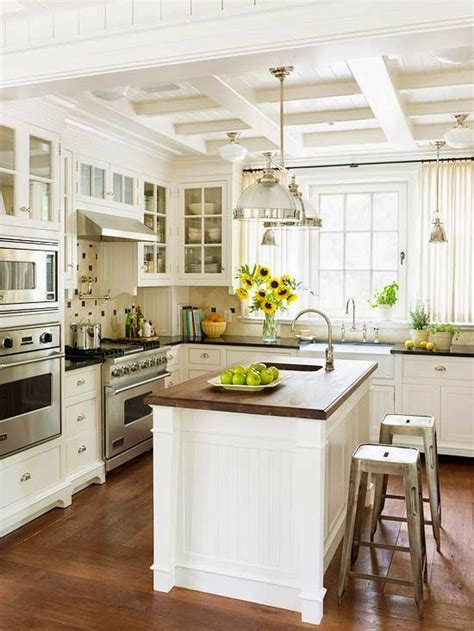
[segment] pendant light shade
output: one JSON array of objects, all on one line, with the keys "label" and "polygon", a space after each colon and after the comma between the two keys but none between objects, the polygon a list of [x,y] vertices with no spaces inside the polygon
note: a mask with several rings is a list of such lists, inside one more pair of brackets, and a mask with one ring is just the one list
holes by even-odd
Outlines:
[{"label": "pendant light shade", "polygon": [[454,116],[456,123],[453,128],[444,134],[444,138],[449,147],[460,149],[468,148],[474,145],[474,130],[468,127],[465,121],[466,121],[469,115],[467,114],[459,114]]},{"label": "pendant light shade", "polygon": [[219,151],[222,159],[229,162],[233,163],[242,161],[246,157],[247,153],[246,147],[240,145],[237,139],[238,138],[238,134],[234,132],[228,132],[227,135],[229,139],[229,143],[221,147]]},{"label": "pendant light shade", "polygon": [[447,243],[447,236],[446,231],[440,219],[440,205],[439,200],[440,194],[440,182],[439,159],[439,151],[446,143],[442,141],[439,141],[434,144],[437,150],[436,177],[436,206],[429,242],[435,244]]}]

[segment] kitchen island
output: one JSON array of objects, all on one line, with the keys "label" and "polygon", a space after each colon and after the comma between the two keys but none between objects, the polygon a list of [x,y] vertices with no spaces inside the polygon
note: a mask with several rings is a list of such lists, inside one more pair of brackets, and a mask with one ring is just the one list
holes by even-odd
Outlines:
[{"label": "kitchen island", "polygon": [[206,381],[215,374],[201,376],[148,398],[147,402],[153,406],[154,482],[154,590],[166,592],[178,586],[302,612],[302,621],[318,624],[322,619],[324,594],[323,575],[342,537],[351,453],[358,443],[368,440],[370,377],[378,365],[373,362],[339,360],[333,372],[325,372],[322,360],[284,357],[273,363],[290,377],[276,388],[257,393],[235,392],[212,387]]}]

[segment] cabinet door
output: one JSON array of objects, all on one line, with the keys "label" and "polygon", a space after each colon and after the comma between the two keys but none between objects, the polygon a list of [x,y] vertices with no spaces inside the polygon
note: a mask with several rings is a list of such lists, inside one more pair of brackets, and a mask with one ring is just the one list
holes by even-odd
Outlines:
[{"label": "cabinet door", "polygon": [[[398,412],[402,413],[418,415],[430,415],[434,416],[436,424],[438,438],[438,442],[442,439],[440,419],[441,405],[440,385],[414,384],[403,384],[402,389],[402,409]],[[421,440],[416,438],[406,437],[395,440],[400,443],[415,445],[421,447]]]},{"label": "cabinet door", "polygon": [[18,181],[18,138],[16,129],[12,126],[0,125],[0,144],[2,148],[0,155],[0,218],[5,217],[14,216],[19,206]]},{"label": "cabinet door", "polygon": [[77,261],[76,228],[75,213],[73,207],[73,155],[71,151],[63,149],[61,157],[61,191],[62,209],[64,220],[64,286],[67,290],[76,288],[77,282],[77,276],[76,267]]},{"label": "cabinet door", "polygon": [[443,443],[448,443],[452,446],[461,449],[474,451],[474,390],[472,387],[450,386],[441,386],[441,435]]},{"label": "cabinet door", "polygon": [[114,204],[128,208],[138,206],[138,181],[137,174],[133,172],[127,171],[117,167],[111,166],[110,171],[110,188],[108,192],[110,199]]},{"label": "cabinet door", "polygon": [[370,440],[378,442],[379,438],[380,424],[385,414],[395,413],[395,386],[387,385],[372,385],[370,391]]},{"label": "cabinet door", "polygon": [[139,286],[158,286],[170,284],[171,276],[171,251],[170,236],[171,230],[170,226],[169,205],[169,189],[163,184],[147,178],[143,183],[142,195],[143,219],[145,225],[157,235],[157,243],[145,243],[139,245]]},{"label": "cabinet door", "polygon": [[78,198],[88,202],[103,203],[107,201],[111,201],[108,189],[108,164],[100,162],[84,157],[79,157],[76,161],[76,191]]}]

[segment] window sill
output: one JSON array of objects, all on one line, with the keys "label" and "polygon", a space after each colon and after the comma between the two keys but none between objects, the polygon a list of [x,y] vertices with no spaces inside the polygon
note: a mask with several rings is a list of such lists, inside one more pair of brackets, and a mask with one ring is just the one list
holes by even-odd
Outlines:
[{"label": "window sill", "polygon": [[[380,329],[396,329],[405,330],[409,328],[408,320],[396,320],[386,321],[384,320],[357,318],[356,323],[358,329],[362,327],[363,322],[366,322],[368,327],[376,327]],[[324,326],[324,320],[317,318],[307,318],[303,317],[298,320],[298,325],[303,324],[307,326]],[[329,316],[333,326],[339,327],[343,322],[346,326],[346,331],[350,329],[351,324],[350,320],[346,318]],[[237,316],[238,322],[247,323],[261,324],[265,318],[262,317]],[[453,324],[460,327],[461,331],[467,331],[474,330],[474,323],[465,323],[459,324]],[[277,325],[292,325],[293,319],[284,317],[280,318],[277,317]]]}]

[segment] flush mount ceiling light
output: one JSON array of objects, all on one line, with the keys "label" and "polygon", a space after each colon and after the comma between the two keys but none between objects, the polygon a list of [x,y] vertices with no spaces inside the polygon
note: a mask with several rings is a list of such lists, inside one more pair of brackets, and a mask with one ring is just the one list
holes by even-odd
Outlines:
[{"label": "flush mount ceiling light", "polygon": [[91,92],[93,95],[102,100],[109,101],[116,101],[126,97],[129,90],[129,86],[122,86],[124,87],[119,87],[101,90]]},{"label": "flush mount ceiling light", "polygon": [[238,139],[238,133],[234,132],[226,132],[229,139],[229,143],[221,147],[219,151],[222,159],[233,163],[242,161],[247,154],[247,148],[239,144]]},{"label": "flush mount ceiling light", "polygon": [[454,65],[459,65],[467,62],[474,59],[474,49],[470,47],[462,47],[458,48],[437,50],[433,52],[434,58],[443,63]]},{"label": "flush mount ceiling light", "polygon": [[465,121],[468,119],[469,114],[458,114],[454,116],[456,122],[453,128],[444,134],[444,138],[449,147],[459,149],[464,149],[474,145],[474,130],[468,127]]},{"label": "flush mount ceiling light", "polygon": [[437,141],[434,145],[437,150],[436,175],[436,206],[429,242],[438,244],[441,243],[447,243],[447,237],[445,229],[440,218],[439,201],[440,183],[439,160],[439,154],[440,150],[446,143],[443,141]]}]

